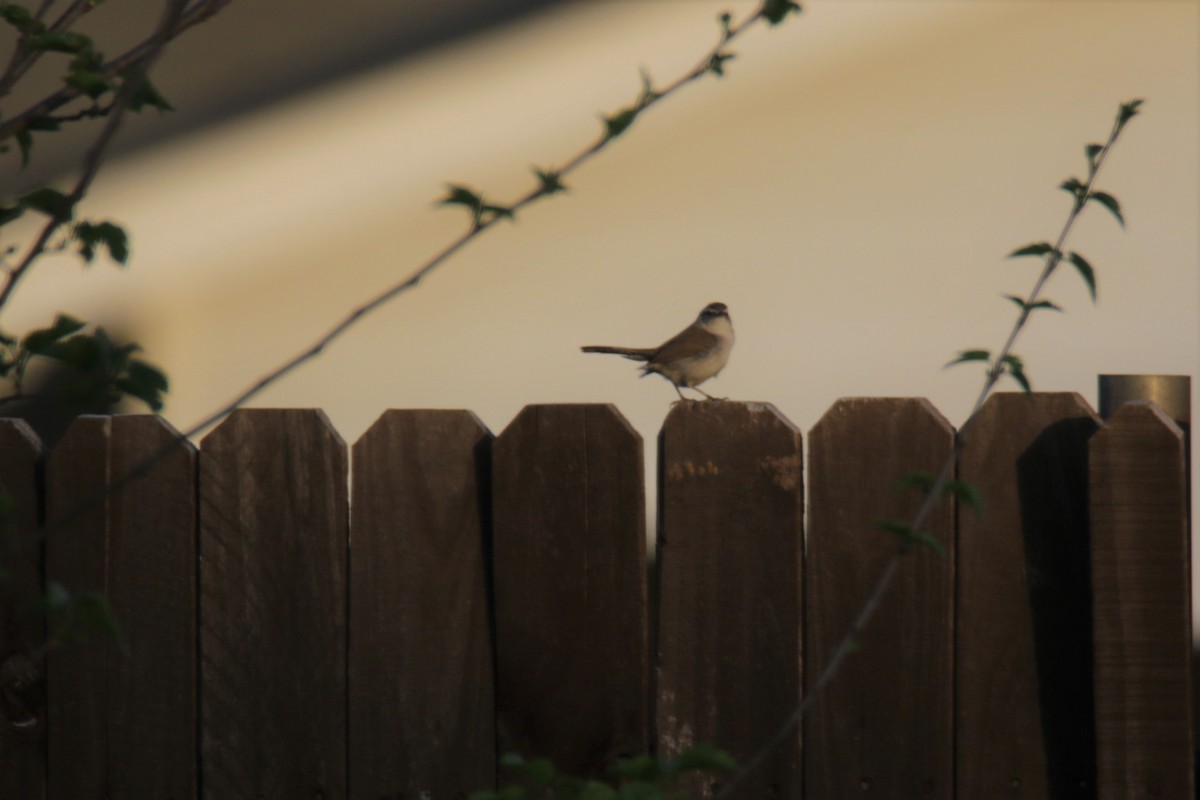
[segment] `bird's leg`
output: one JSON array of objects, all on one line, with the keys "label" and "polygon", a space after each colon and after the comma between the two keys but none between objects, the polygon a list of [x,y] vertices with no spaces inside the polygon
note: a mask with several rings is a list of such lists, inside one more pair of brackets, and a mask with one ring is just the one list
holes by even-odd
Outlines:
[{"label": "bird's leg", "polygon": [[698,387],[693,386],[692,389],[699,392],[703,395],[710,401],[722,401],[728,399],[726,398],[714,397]]},{"label": "bird's leg", "polygon": [[683,395],[681,390],[679,386],[672,381],[672,385],[676,390],[679,396],[681,401],[687,401],[688,399]]}]

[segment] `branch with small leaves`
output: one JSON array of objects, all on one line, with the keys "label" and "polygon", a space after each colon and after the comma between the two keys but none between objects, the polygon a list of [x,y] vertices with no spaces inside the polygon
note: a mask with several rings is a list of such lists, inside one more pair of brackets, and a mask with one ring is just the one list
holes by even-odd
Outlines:
[{"label": "branch with small leaves", "polygon": [[95,495],[85,499],[57,519],[47,521],[41,534],[66,524],[147,473],[157,461],[173,451],[178,444],[210,428],[252,398],[322,352],[357,323],[390,301],[419,285],[424,278],[502,219],[515,221],[517,212],[539,199],[567,191],[563,179],[622,134],[641,112],[672,95],[685,86],[708,73],[718,74],[712,68],[713,56],[725,53],[727,44],[760,20],[773,26],[781,23],[791,14],[800,12],[800,5],[792,0],[763,0],[759,8],[735,25],[730,14],[720,15],[721,32],[718,43],[689,71],[662,89],[655,89],[647,73],[642,71],[642,87],[637,100],[630,108],[602,118],[604,125],[598,138],[558,168],[533,168],[537,183],[532,189],[512,203],[500,204],[487,199],[482,193],[461,184],[447,184],[447,195],[437,201],[439,205],[460,206],[469,213],[469,224],[466,230],[403,279],[356,308],[308,347],[258,379],[222,406],[201,419]]},{"label": "branch with small leaves", "polygon": [[[1021,359],[1011,350],[1035,310],[1063,310],[1056,304],[1040,296],[1046,284],[1064,258],[1064,244],[1087,203],[1094,201],[1109,210],[1123,227],[1124,223],[1117,200],[1110,195],[1094,189],[1094,180],[1128,122],[1138,113],[1143,101],[1138,99],[1122,104],[1106,143],[1085,146],[1089,174],[1084,182],[1071,177],[1059,187],[1073,194],[1073,206],[1054,244],[1039,243],[1018,248],[1009,257],[1036,256],[1044,258],[1043,267],[1026,299],[1012,294],[1003,296],[1020,307],[1019,313],[1001,349],[994,354],[984,349],[964,350],[946,366],[972,362],[988,363],[982,386],[971,411],[958,432],[953,449],[936,474],[912,473],[897,484],[900,489],[919,487],[925,496],[910,521],[882,521],[876,526],[897,537],[897,547],[848,630],[816,676],[801,703],[773,737],[750,758],[719,791],[714,800],[726,799],[794,733],[798,725],[839,671],[846,658],[861,649],[861,633],[874,616],[895,579],[905,557],[915,548],[924,547],[945,558],[945,547],[924,527],[936,505],[950,495],[982,514],[982,501],[975,485],[951,478],[978,414],[1000,378],[1008,374],[1027,393],[1032,390]],[[1083,257],[1073,252],[1065,257],[1076,269],[1096,301],[1095,271]]]}]

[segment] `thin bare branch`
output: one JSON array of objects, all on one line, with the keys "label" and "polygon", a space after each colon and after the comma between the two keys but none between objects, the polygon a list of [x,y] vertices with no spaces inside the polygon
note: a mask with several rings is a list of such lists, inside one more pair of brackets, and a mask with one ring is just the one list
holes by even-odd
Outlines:
[{"label": "thin bare branch", "polygon": [[[354,309],[314,343],[261,377],[222,406],[198,421],[126,473],[58,518],[47,522],[42,531],[43,535],[90,511],[107,498],[147,473],[160,460],[182,443],[208,429],[265,389],[313,358],[367,315],[416,286],[430,273],[501,220],[501,215],[476,216],[468,229],[404,278]],[[730,27],[727,33],[694,67],[660,91],[640,97],[637,107],[639,111],[656,104],[708,72],[713,56],[721,52],[728,43],[764,17],[762,6],[738,24]],[[552,173],[559,178],[569,175],[590,158],[608,146],[616,138],[605,132]],[[557,191],[543,181],[507,207],[512,214]],[[230,0],[212,0],[208,5],[216,6],[210,14]],[[205,8],[197,7],[195,13],[204,13]]]},{"label": "thin bare branch", "polygon": [[[908,549],[902,546],[887,561],[880,576],[848,630],[805,694],[802,702],[774,736],[755,753],[721,788],[713,800],[723,800],[731,795],[746,778],[760,767],[773,752],[794,733],[805,715],[837,674],[846,658],[856,650],[862,632],[873,617],[893,583]],[[967,436],[985,402],[1003,373],[1005,361],[1028,322],[1032,304],[1037,302],[1045,285],[1062,259],[1062,248],[1087,202],[1075,202],[1057,238],[1053,252],[1047,254],[1045,263],[1026,302],[999,352],[992,359],[971,412],[957,434],[955,445],[941,467],[932,485],[908,526],[909,531],[921,530],[927,518],[941,498],[953,475],[962,451],[967,444]],[[1107,141],[1097,156],[1082,193],[1084,199],[1091,193],[1095,179],[1121,132],[1125,123],[1120,113]]]}]

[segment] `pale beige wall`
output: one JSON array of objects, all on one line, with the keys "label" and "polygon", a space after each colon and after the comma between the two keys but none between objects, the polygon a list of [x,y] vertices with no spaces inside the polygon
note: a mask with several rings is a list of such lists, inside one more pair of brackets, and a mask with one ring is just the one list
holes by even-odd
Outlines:
[{"label": "pale beige wall", "polygon": [[[570,179],[571,193],[544,203],[478,241],[412,294],[381,310],[319,359],[254,401],[256,405],[321,406],[351,442],[387,407],[468,407],[498,433],[526,402],[615,402],[650,442],[675,394],[661,379],[636,380],[632,363],[578,353],[584,343],[655,344],[686,324],[711,299],[729,303],[739,336],[732,363],[707,389],[735,398],[772,401],[804,430],[840,395],[924,395],[960,423],[978,387],[977,368],[939,369],[961,346],[999,347],[1014,313],[999,294],[1027,292],[1037,265],[1004,260],[1013,246],[1054,236],[1068,208],[1057,182],[1083,169],[1082,146],[1106,135],[1119,100],[1148,99],[1101,179],[1128,212],[1124,232],[1101,209],[1088,212],[1071,243],[1099,269],[1100,305],[1093,307],[1073,274],[1058,275],[1048,291],[1069,313],[1040,316],[1018,348],[1038,389],[1078,391],[1094,403],[1097,373],[1196,373],[1200,361],[1197,143],[1200,6],[1194,2],[811,2],[802,18],[745,36],[724,80],[705,80],[640,120],[621,141]],[[8,323],[44,323],[57,308],[124,317],[173,379],[168,417],[184,428],[335,323],[352,307],[406,274],[462,229],[462,214],[431,207],[445,180],[471,183],[504,200],[530,187],[529,166],[559,163],[596,135],[599,113],[625,105],[637,92],[640,65],[663,82],[689,66],[714,38],[719,10],[750,11],[754,2],[640,1],[577,4],[112,166],[88,201],[131,228],[135,255],[128,270],[46,268],[25,287]]]}]

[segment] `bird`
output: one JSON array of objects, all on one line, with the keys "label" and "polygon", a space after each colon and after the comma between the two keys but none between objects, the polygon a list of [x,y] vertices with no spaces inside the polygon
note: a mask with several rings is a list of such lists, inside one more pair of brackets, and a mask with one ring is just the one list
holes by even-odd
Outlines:
[{"label": "bird", "polygon": [[642,368],[642,377],[651,373],[658,374],[670,381],[682,400],[687,400],[680,388],[692,388],[710,400],[719,400],[701,389],[699,385],[718,374],[727,364],[734,342],[734,332],[726,304],[712,301],[702,310],[695,321],[678,334],[659,346],[651,348],[631,348],[607,346],[583,346],[581,352],[614,354],[645,363]]}]

